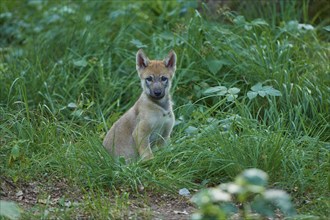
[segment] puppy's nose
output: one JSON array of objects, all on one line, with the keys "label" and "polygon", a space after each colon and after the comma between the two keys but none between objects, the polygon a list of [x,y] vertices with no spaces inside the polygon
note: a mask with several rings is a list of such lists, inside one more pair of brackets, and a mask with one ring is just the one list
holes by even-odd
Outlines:
[{"label": "puppy's nose", "polygon": [[159,97],[161,94],[161,90],[155,90],[154,93],[155,96]]}]

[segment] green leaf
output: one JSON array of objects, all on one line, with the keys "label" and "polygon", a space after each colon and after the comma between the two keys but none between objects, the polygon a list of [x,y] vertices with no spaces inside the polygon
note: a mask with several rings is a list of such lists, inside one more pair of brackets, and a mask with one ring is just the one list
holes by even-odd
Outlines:
[{"label": "green leaf", "polygon": [[74,109],[78,107],[76,103],[71,102],[66,106],[69,108]]},{"label": "green leaf", "polygon": [[120,156],[118,160],[121,165],[126,165],[126,159],[122,156]]},{"label": "green leaf", "polygon": [[195,203],[196,204],[198,205],[196,206],[201,206],[203,205],[211,202],[210,194],[209,194],[207,189],[203,189],[200,191],[191,198],[191,201]]},{"label": "green leaf", "polygon": [[235,24],[240,25],[247,23],[246,22],[245,17],[243,16],[238,16],[234,18],[233,21]]},{"label": "green leaf", "polygon": [[219,185],[219,188],[225,191],[230,193],[231,194],[239,194],[244,192],[244,188],[242,186],[235,183],[229,182],[231,183],[223,183]]},{"label": "green leaf", "polygon": [[260,83],[259,83],[255,84],[255,85],[251,87],[251,90],[257,92],[261,90],[262,88],[262,84]]},{"label": "green leaf", "polygon": [[268,23],[264,20],[259,18],[254,20],[251,22],[251,24],[256,26],[260,25],[261,27],[261,25],[268,26]]},{"label": "green leaf", "polygon": [[275,212],[276,208],[270,204],[261,196],[257,196],[251,204],[251,207],[253,211],[264,216],[265,216],[273,218],[275,216]]},{"label": "green leaf", "polygon": [[296,212],[291,201],[289,194],[282,190],[276,190],[272,189],[274,190],[268,190],[264,193],[264,197],[267,201],[272,203],[275,207],[280,209],[285,215],[287,215],[291,216],[296,214]]},{"label": "green leaf", "polygon": [[267,86],[263,87],[263,91],[264,91],[268,94],[266,95],[276,96],[280,96],[282,95],[280,91],[275,89],[271,86]]},{"label": "green leaf", "polygon": [[223,96],[227,94],[227,90],[223,90],[217,93],[218,96]]},{"label": "green leaf", "polygon": [[221,190],[222,189],[216,188],[210,188],[208,189],[203,189],[196,194],[192,197],[192,201],[198,205],[199,206],[210,203],[225,202],[230,202],[232,199],[230,194]]},{"label": "green leaf", "polygon": [[258,94],[262,97],[264,97],[268,94],[264,91],[260,90],[259,92],[258,90]]},{"label": "green leaf", "polygon": [[0,200],[0,216],[3,216],[8,218],[9,219],[13,220],[18,219],[20,218],[21,210],[18,205],[14,202],[11,202]]},{"label": "green leaf", "polygon": [[298,23],[299,25],[298,21],[294,20],[290,20],[292,21],[289,21],[285,24],[284,29],[286,31],[294,33],[297,31],[298,31]]},{"label": "green leaf", "polygon": [[253,91],[249,91],[247,94],[248,98],[251,100],[255,98],[258,94],[258,92]]},{"label": "green leaf", "polygon": [[264,187],[267,185],[268,177],[267,173],[266,173],[263,171],[255,168],[251,168],[246,170],[241,174],[237,177],[235,182],[239,184],[248,185],[260,186]]},{"label": "green leaf", "polygon": [[227,101],[229,102],[233,102],[238,96],[239,95],[228,94],[227,97]]},{"label": "green leaf", "polygon": [[329,32],[330,32],[330,25],[328,26],[323,27],[323,29]]},{"label": "green leaf", "polygon": [[251,87],[251,91],[248,92],[247,95],[250,100],[254,98],[259,94],[261,97],[265,97],[266,95],[275,96],[280,96],[282,95],[280,91],[275,89],[271,86],[262,86],[262,84],[261,83],[257,83],[257,84]]},{"label": "green leaf", "polygon": [[205,90],[204,93],[205,94],[210,94],[220,92],[225,92],[226,95],[227,91],[227,88],[224,86],[214,86],[216,87],[211,87]]},{"label": "green leaf", "polygon": [[193,213],[191,216],[191,220],[203,220],[204,219],[202,214],[200,213]]},{"label": "green leaf", "polygon": [[65,207],[65,199],[66,198],[62,197],[58,200],[58,204],[63,207]]},{"label": "green leaf", "polygon": [[238,213],[238,209],[236,205],[235,204],[226,202],[227,203],[223,203],[220,205],[220,209],[224,211],[227,214],[233,214]]},{"label": "green leaf", "polygon": [[81,59],[79,60],[74,60],[73,63],[75,66],[80,67],[85,67],[89,64],[88,63],[85,59]]},{"label": "green leaf", "polygon": [[207,60],[206,62],[210,72],[212,72],[214,74],[218,73],[218,72],[223,66],[226,62],[225,62],[221,60]]},{"label": "green leaf", "polygon": [[244,29],[248,31],[252,30],[252,26],[248,24],[246,24],[245,26],[244,24]]},{"label": "green leaf", "polygon": [[228,94],[229,93],[234,95],[240,92],[240,89],[235,87],[231,88],[229,88],[228,90]]},{"label": "green leaf", "polygon": [[229,193],[225,192],[218,188],[210,188],[209,190],[208,188],[208,193],[211,200],[211,202],[228,202],[232,200],[231,195]]},{"label": "green leaf", "polygon": [[20,155],[20,149],[19,145],[15,144],[12,149],[11,152],[11,156],[15,161]]}]

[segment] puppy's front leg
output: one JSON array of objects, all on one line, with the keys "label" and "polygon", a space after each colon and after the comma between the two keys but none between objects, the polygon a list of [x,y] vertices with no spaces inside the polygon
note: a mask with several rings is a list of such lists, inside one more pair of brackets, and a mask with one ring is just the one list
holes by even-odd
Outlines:
[{"label": "puppy's front leg", "polygon": [[171,132],[173,127],[173,123],[169,123],[165,124],[161,133],[161,134],[158,139],[156,143],[157,146],[160,147],[164,146],[164,145],[168,144]]},{"label": "puppy's front leg", "polygon": [[137,125],[133,132],[133,136],[138,152],[140,156],[143,160],[148,160],[153,158],[154,157],[152,151],[150,147],[149,139],[151,131],[149,124],[142,121],[140,121]]}]

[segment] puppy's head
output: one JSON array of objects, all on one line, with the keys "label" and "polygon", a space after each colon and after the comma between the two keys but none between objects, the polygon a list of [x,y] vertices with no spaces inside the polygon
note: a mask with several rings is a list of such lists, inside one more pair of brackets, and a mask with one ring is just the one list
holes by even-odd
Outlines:
[{"label": "puppy's head", "polygon": [[168,95],[171,86],[171,82],[176,70],[176,56],[175,51],[171,50],[166,58],[162,60],[150,60],[145,54],[141,48],[137,53],[136,58],[136,68],[140,77],[143,90],[148,96],[155,100],[159,100]]}]

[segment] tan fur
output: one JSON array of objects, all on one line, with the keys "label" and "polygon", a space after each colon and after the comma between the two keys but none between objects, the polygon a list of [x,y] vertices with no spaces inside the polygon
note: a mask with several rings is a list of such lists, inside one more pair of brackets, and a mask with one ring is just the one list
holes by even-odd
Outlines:
[{"label": "tan fur", "polygon": [[154,145],[163,146],[169,139],[175,120],[172,108],[172,101],[169,93],[171,86],[171,82],[175,72],[176,66],[176,54],[172,50],[163,61],[155,60],[149,60],[140,48],[136,56],[136,68],[140,78],[143,91],[140,97],[136,102],[118,121],[114,123],[112,127],[107,134],[103,142],[104,146],[112,156],[117,157],[122,156],[129,161],[137,159],[140,157],[145,160],[153,158],[153,154],[151,149]]}]

